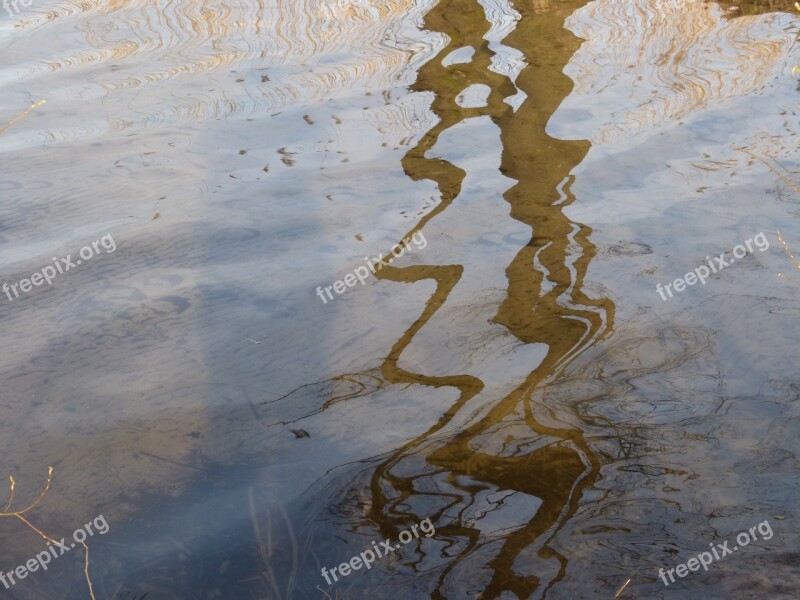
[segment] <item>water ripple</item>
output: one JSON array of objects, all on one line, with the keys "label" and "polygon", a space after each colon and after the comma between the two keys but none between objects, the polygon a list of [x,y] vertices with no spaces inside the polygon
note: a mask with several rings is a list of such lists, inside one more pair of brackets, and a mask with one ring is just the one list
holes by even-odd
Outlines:
[{"label": "water ripple", "polygon": [[[588,4],[568,19],[568,27],[578,36],[586,39],[565,70],[575,82],[575,90],[564,105],[578,116],[560,132],[574,136],[587,136],[586,127],[579,132],[577,123],[589,121],[594,134],[590,138],[594,144],[609,143],[620,138],[644,132],[652,133],[653,128],[676,122],[691,112],[716,105],[730,98],[756,93],[781,73],[794,41],[794,33],[786,27],[792,18],[784,13],[728,19],[720,6],[698,0],[666,0],[662,2],[597,0]],[[634,110],[618,110],[630,95],[643,99]]]},{"label": "water ripple", "polygon": [[[96,135],[156,124],[217,119],[238,115],[248,117],[255,113],[276,114],[289,106],[311,104],[342,90],[389,89],[414,72],[415,66],[435,52],[436,41],[422,35],[412,24],[431,2],[358,0],[280,2],[265,0],[240,4],[219,0],[192,2],[136,0],[129,2],[65,2],[58,8],[37,12],[32,7],[15,26],[0,71],[13,88],[46,90],[42,96],[66,104],[84,119],[73,119],[67,128],[44,117],[42,130],[26,137],[23,143],[68,139],[87,132]],[[60,41],[56,53],[45,50],[56,31]],[[63,20],[74,20],[70,27],[63,27]]]}]

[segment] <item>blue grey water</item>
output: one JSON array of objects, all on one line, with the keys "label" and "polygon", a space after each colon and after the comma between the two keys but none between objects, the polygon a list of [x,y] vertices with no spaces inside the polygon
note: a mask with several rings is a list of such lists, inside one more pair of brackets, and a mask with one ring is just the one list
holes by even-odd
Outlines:
[{"label": "blue grey water", "polygon": [[[199,2],[36,0],[0,12],[0,283],[14,284],[109,234],[116,245],[18,296],[0,294],[3,353],[0,394],[0,480],[14,477],[14,503],[0,517],[0,572],[8,572],[81,526],[102,514],[110,531],[87,538],[88,558],[81,547],[0,591],[0,598],[296,599],[353,598],[797,598],[798,588],[800,249],[797,13],[790,2],[706,2],[699,0],[203,0]],[[766,520],[775,534],[665,586],[658,574]],[[428,517],[437,531],[329,585],[321,574]],[[663,301],[656,286],[670,283],[762,232],[769,244]],[[327,303],[316,294],[416,232],[427,241]],[[13,514],[39,496],[53,467],[51,486],[25,522]]]}]

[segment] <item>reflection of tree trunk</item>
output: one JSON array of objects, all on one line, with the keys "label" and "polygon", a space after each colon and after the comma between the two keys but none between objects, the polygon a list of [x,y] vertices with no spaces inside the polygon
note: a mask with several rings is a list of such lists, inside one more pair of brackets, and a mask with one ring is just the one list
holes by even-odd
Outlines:
[{"label": "reflection of tree trunk", "polygon": [[[450,469],[452,485],[457,475],[468,475],[472,478],[495,486],[500,490],[515,490],[541,499],[542,503],[534,517],[522,527],[506,535],[502,547],[489,564],[495,575],[483,592],[482,598],[497,598],[505,590],[512,591],[518,598],[528,598],[539,585],[539,577],[518,575],[513,567],[518,556],[554,524],[558,522],[567,507],[567,516],[571,515],[579,495],[575,493],[576,482],[581,488],[593,481],[593,477],[586,478],[587,468],[578,452],[562,445],[550,445],[518,457],[499,457],[472,451],[466,464],[457,465],[443,457],[429,456],[430,463]],[[561,560],[561,576],[566,568],[566,561],[553,551],[543,548],[540,555],[544,557],[555,557]]]},{"label": "reflection of tree trunk", "polygon": [[[444,303],[464,272],[461,265],[390,267],[379,272],[382,279],[410,282],[433,278],[438,287],[419,318],[393,347],[381,370],[390,383],[457,387],[461,397],[428,432],[405,445],[375,470],[372,483],[374,500],[371,515],[388,537],[406,524],[410,499],[426,494],[417,488],[423,479],[444,475],[426,486],[457,503],[478,493],[460,477],[495,489],[516,491],[539,498],[542,504],[528,523],[506,536],[488,566],[493,574],[481,597],[496,598],[507,590],[527,599],[540,585],[539,577],[518,575],[513,566],[517,557],[549,531],[549,537],[539,544],[538,556],[558,558],[561,566],[553,583],[563,577],[567,561],[547,546],[547,541],[575,511],[583,489],[594,481],[599,465],[579,430],[546,426],[536,421],[530,408],[530,393],[537,384],[556,375],[566,362],[604,334],[613,319],[613,305],[608,299],[592,300],[582,292],[584,274],[596,250],[588,240],[590,229],[567,218],[561,211],[572,199],[568,187],[570,171],[587,155],[589,142],[552,139],[544,130],[549,118],[572,88],[572,81],[561,72],[580,42],[562,26],[566,17],[589,0],[569,0],[557,3],[558,9],[550,11],[548,3],[517,0],[514,7],[523,17],[504,43],[522,52],[527,62],[516,83],[528,96],[516,112],[502,100],[518,91],[507,77],[488,70],[493,55],[483,37],[489,27],[478,0],[443,0],[425,17],[426,28],[446,33],[452,40],[440,54],[421,69],[414,90],[435,92],[432,108],[440,120],[402,160],[407,173],[414,180],[429,179],[438,183],[443,202],[420,223],[419,228],[446,209],[459,194],[465,172],[445,160],[424,158],[442,132],[469,117],[487,114],[500,127],[503,146],[502,173],[518,181],[504,196],[511,206],[511,216],[533,228],[534,236],[507,267],[508,293],[494,318],[522,342],[547,344],[548,352],[544,360],[517,389],[494,404],[487,415],[444,442],[433,437],[484,385],[470,374],[441,377],[408,372],[398,366],[399,356]],[[517,449],[511,456],[498,456],[477,450],[479,436],[488,436],[522,406],[530,433],[520,440],[540,439],[535,451]],[[437,532],[466,539],[468,547],[445,568],[433,597],[444,598],[442,584],[455,567],[482,544],[479,528],[458,521],[437,524]],[[463,109],[454,100],[468,84],[484,83],[492,89],[486,108]],[[440,60],[454,49],[467,45],[477,50],[471,63],[443,67]],[[399,464],[422,453],[430,468],[413,476],[393,474]],[[448,515],[461,512],[451,504]]]},{"label": "reflection of tree trunk", "polygon": [[[404,157],[401,162],[407,174],[414,182],[425,179],[437,182],[442,198],[441,204],[421,221],[416,229],[422,229],[426,223],[446,208],[459,193],[464,172],[445,160],[425,158],[425,153],[433,147],[442,132],[467,118],[483,114],[495,116],[510,113],[511,107],[503,102],[503,98],[514,94],[516,90],[507,77],[489,70],[493,53],[489,50],[487,41],[482,38],[490,28],[482,8],[476,0],[442,0],[425,18],[425,29],[444,32],[451,38],[449,43],[436,57],[421,68],[417,81],[411,88],[415,92],[433,91],[435,95],[431,109],[440,119]],[[456,97],[469,84],[484,84],[492,88],[487,107],[480,109],[465,109],[456,104]],[[444,67],[441,62],[443,57],[452,51],[465,46],[472,46],[476,51],[471,62]]]}]

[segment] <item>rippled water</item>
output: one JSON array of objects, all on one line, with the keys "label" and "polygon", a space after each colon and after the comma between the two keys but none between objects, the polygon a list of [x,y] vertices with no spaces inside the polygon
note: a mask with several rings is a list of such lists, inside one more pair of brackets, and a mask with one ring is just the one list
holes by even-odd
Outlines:
[{"label": "rippled water", "polygon": [[[5,345],[0,411],[0,472],[14,478],[14,503],[0,517],[0,572],[7,572],[98,515],[105,515],[110,531],[55,562],[0,592],[2,598],[233,599],[796,598],[800,587],[798,540],[800,270],[797,12],[789,1],[607,0],[404,0],[34,1],[0,13],[0,261],[4,283],[14,283],[109,233],[116,244],[44,285],[0,298]],[[774,534],[665,587],[658,574],[766,520]],[[321,574],[428,518],[436,531],[332,583]],[[762,232],[770,244],[663,301],[657,289]],[[341,294],[323,290],[382,256],[386,264]],[[23,521],[12,513],[36,499],[48,481],[48,465],[54,469],[48,492]]]}]

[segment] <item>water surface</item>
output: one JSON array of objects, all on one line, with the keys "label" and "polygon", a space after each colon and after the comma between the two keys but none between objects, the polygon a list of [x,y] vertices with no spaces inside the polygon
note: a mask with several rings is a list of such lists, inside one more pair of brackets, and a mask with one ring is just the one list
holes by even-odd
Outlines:
[{"label": "water surface", "polygon": [[[2,281],[15,282],[110,232],[117,248],[12,301],[0,295],[0,318],[6,337],[0,405],[0,472],[14,475],[19,505],[36,498],[53,466],[52,486],[29,520],[58,539],[101,513],[109,520],[109,534],[88,539],[89,567],[82,549],[3,591],[10,598],[272,598],[795,598],[798,587],[799,266],[797,32],[792,2],[703,2],[699,0],[379,0],[34,2],[0,21],[0,188]],[[658,573],[767,520],[772,535],[665,587]],[[436,531],[329,585],[321,573],[429,518]],[[770,244],[664,301],[657,289],[762,232]],[[42,550],[44,539],[18,519],[0,519],[0,567],[7,572]],[[406,253],[324,304],[316,293],[410,238]]]}]

